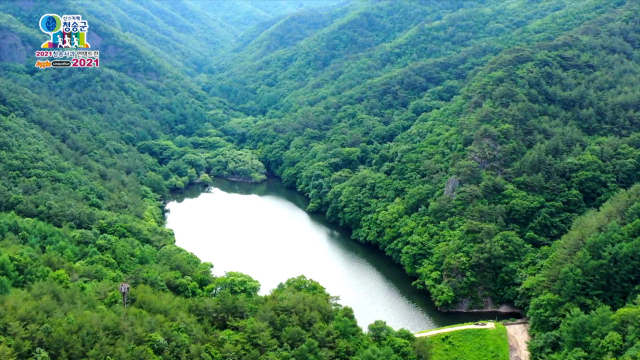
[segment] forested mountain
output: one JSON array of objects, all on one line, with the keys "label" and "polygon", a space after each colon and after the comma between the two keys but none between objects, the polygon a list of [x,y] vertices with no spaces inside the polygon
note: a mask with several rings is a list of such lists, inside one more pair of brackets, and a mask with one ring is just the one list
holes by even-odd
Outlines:
[{"label": "forested mountain", "polygon": [[259,29],[264,30],[291,14],[296,14],[299,12],[308,10],[314,12],[321,11],[325,8],[337,6],[348,3],[348,1],[334,0],[277,0],[271,1],[249,0],[245,1],[241,0],[232,0],[230,1],[191,1],[190,4],[197,7],[201,10],[213,17],[221,20],[235,29],[239,35],[252,34],[259,33]]},{"label": "forested mountain", "polygon": [[[640,5],[635,1],[581,1],[490,0],[484,1],[304,1],[294,2],[104,1],[13,1],[0,3],[0,326],[0,358],[186,358],[379,359],[428,357],[428,344],[378,322],[364,335],[349,308],[341,308],[314,280],[290,278],[269,296],[257,296],[258,284],[248,276],[234,273],[214,279],[207,264],[174,245],[173,233],[164,228],[162,201],[170,191],[216,176],[260,182],[268,171],[311,198],[309,209],[353,230],[353,239],[378,246],[408,271],[442,309],[469,309],[516,303],[531,317],[533,356],[542,359],[633,359],[640,356],[637,297],[640,293],[638,184],[640,173]],[[43,13],[82,14],[90,23],[88,42],[100,52],[100,69],[36,69],[34,53],[47,38],[36,26]],[[138,289],[130,307],[123,312],[116,288],[125,279]]]},{"label": "forested mountain", "polygon": [[[189,79],[235,39],[236,30],[198,10],[193,3],[161,2],[49,2],[22,2],[0,3],[0,36],[3,40],[0,67],[0,343],[0,359],[50,359],[265,358],[317,359],[380,356],[391,358],[424,358],[424,350],[407,330],[395,331],[382,323],[373,324],[368,336],[357,324],[351,309],[339,306],[320,284],[303,277],[287,280],[267,297],[257,295],[260,285],[247,275],[232,273],[214,279],[210,265],[174,245],[173,233],[165,228],[161,199],[170,190],[217,175],[260,180],[266,170],[253,153],[236,147],[218,130],[223,123],[246,116],[230,108],[224,100],[208,96]],[[36,69],[34,53],[47,38],[36,28],[40,15],[54,13],[80,13],[90,23],[88,42],[101,52],[101,67],[96,69]],[[126,280],[135,288],[124,311],[117,285]],[[195,31],[210,43],[206,48],[189,36]]]},{"label": "forested mountain", "polygon": [[639,334],[640,314],[640,286],[637,281],[640,274],[637,264],[640,251],[640,185],[635,185],[631,189],[617,193],[597,211],[593,210],[575,220],[571,230],[551,247],[549,255],[538,272],[529,276],[522,286],[522,291],[529,296],[529,315],[535,336],[531,345],[535,354],[541,358],[558,359],[634,359],[640,356]]},{"label": "forested mountain", "polygon": [[[535,264],[540,250],[566,234],[575,216],[604,203],[614,192],[638,182],[638,119],[637,8],[635,4],[586,2],[528,2],[526,7],[513,2],[447,2],[441,8],[413,2],[362,6],[291,48],[278,51],[256,62],[234,61],[234,66],[215,81],[210,92],[232,100],[238,108],[267,116],[229,123],[222,131],[236,138],[237,143],[256,149],[267,167],[311,198],[310,210],[325,211],[330,218],[354,230],[354,238],[379,245],[429,289],[440,306],[451,307],[470,300],[473,307],[490,298],[499,303],[516,299],[517,279],[529,265]],[[333,44],[342,40],[346,47]]]}]

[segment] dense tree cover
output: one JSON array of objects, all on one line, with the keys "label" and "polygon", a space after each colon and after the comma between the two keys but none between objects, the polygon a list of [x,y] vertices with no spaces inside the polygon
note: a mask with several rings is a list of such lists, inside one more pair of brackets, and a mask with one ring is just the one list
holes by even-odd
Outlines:
[{"label": "dense tree cover", "polygon": [[309,210],[325,212],[329,218],[353,230],[353,238],[378,245],[418,279],[416,284],[429,290],[437,304],[444,308],[482,307],[515,300],[527,270],[545,256],[547,247],[567,232],[576,216],[603,204],[614,192],[638,182],[640,152],[638,110],[638,5],[633,2],[512,2],[401,3],[353,4],[354,9],[302,41],[254,61],[240,53],[228,71],[216,76],[209,93],[227,98],[241,111],[260,115],[253,129],[239,138],[227,132],[237,144],[256,149],[267,168],[311,198]]},{"label": "dense tree cover", "polygon": [[212,174],[235,180],[258,182],[266,179],[266,170],[264,166],[257,158],[254,154],[247,150],[224,149],[215,153],[211,162]]},{"label": "dense tree cover", "polygon": [[622,191],[614,196],[597,211],[591,211],[576,220],[570,232],[552,246],[551,253],[539,269],[532,269],[522,288],[522,294],[529,306],[528,315],[535,335],[531,347],[536,357],[546,359],[636,359],[640,356],[640,272],[637,264],[640,251],[640,184],[626,191]]},{"label": "dense tree cover", "polygon": [[[228,65],[226,71],[201,81],[205,91],[229,100],[236,109],[258,118],[254,129],[238,138],[228,132],[236,144],[256,150],[268,169],[311,198],[309,210],[325,212],[330,219],[352,229],[354,239],[376,244],[418,278],[416,285],[428,289],[436,303],[443,308],[489,307],[504,302],[517,302],[531,318],[534,337],[532,348],[536,358],[567,359],[637,358],[638,249],[633,190],[606,203],[613,195],[640,181],[639,103],[640,7],[632,1],[537,2],[430,2],[358,3],[325,15],[305,28],[294,17],[278,24],[294,30],[302,28],[307,37],[292,44],[263,37],[246,46]],[[604,204],[603,214],[612,206],[621,208],[619,216],[579,216]],[[619,197],[633,199],[624,205]]]},{"label": "dense tree cover", "polygon": [[339,4],[341,0],[278,0],[270,1],[250,0],[246,1],[238,0],[231,0],[227,1],[213,1],[209,2],[195,1],[188,1],[189,5],[195,6],[200,10],[221,21],[225,24],[235,29],[239,37],[243,38],[240,42],[247,41],[250,36],[256,36],[261,32],[278,22],[288,15],[293,13],[293,16],[298,16],[300,12],[308,11],[315,12],[321,11],[326,7],[331,7]]},{"label": "dense tree cover", "polygon": [[[178,3],[56,3],[45,9],[42,3],[9,2],[0,4],[0,34],[18,38],[16,52],[24,51],[26,61],[0,54],[0,306],[0,358],[71,359],[95,358],[116,359],[198,358],[205,359],[348,359],[367,355],[370,348],[398,358],[426,358],[410,333],[377,324],[385,336],[370,337],[358,326],[351,309],[339,306],[320,284],[302,277],[287,281],[267,296],[256,295],[260,285],[246,274],[232,273],[214,279],[211,273],[212,265],[175,246],[172,232],[164,227],[161,198],[171,190],[218,175],[262,179],[266,170],[254,154],[231,143],[254,124],[241,113],[231,110],[224,100],[208,97],[186,75],[196,70],[200,60],[196,56],[176,62],[167,61],[181,54],[185,47],[169,47],[157,57],[155,46],[162,36],[179,34],[176,29],[188,29],[189,24],[181,16],[171,17]],[[37,20],[44,12],[81,13],[90,23],[89,41],[102,52],[100,69],[47,69],[60,71],[39,71],[33,68],[35,51],[46,38],[37,29]],[[122,280],[132,285],[126,311],[117,288]],[[153,27],[170,25],[165,34],[154,33]],[[126,21],[140,21],[129,29]],[[145,22],[145,10],[154,14]]]},{"label": "dense tree cover", "polygon": [[[181,291],[196,291],[186,296],[160,290],[156,285],[144,285],[135,280],[129,307],[123,309],[113,273],[109,267],[117,264],[109,253],[78,261],[68,260],[68,249],[80,250],[77,241],[59,249],[36,250],[27,245],[19,245],[19,238],[4,235],[0,260],[3,275],[18,286],[25,280],[36,282],[24,289],[16,288],[0,298],[0,356],[4,359],[28,358],[45,359],[49,358],[166,359],[180,358],[219,359],[352,359],[378,349],[396,359],[416,359],[428,356],[419,346],[412,334],[404,330],[396,332],[382,323],[375,323],[382,336],[365,335],[357,324],[351,309],[338,306],[319,284],[303,277],[288,280],[267,296],[256,296],[255,281],[245,275],[232,274],[212,280],[207,265],[204,273],[195,274],[194,280],[210,284],[203,289],[197,284],[184,287]],[[166,250],[150,251],[147,260],[159,262],[155,265],[144,264],[134,272],[142,278],[165,276],[171,273],[170,267],[189,272],[188,255],[192,258],[192,264],[203,265],[194,257],[174,247],[173,255],[161,254]],[[47,231],[53,231],[56,236],[78,238],[74,232],[63,234],[61,230],[39,223],[40,232],[34,236],[48,236]],[[54,271],[45,264],[53,263],[63,268]],[[26,220],[4,219],[2,223],[22,222]],[[101,279],[100,270],[110,276]],[[52,237],[57,241],[65,245],[60,238]],[[2,275],[0,284],[7,278]]]},{"label": "dense tree cover", "polygon": [[[333,221],[352,229],[354,239],[375,244],[405,268],[442,308],[488,307],[510,301],[525,308],[532,321],[534,356],[551,359],[636,358],[638,353],[637,188],[624,192],[640,181],[640,94],[640,7],[636,1],[428,1],[328,2],[324,9],[312,9],[316,2],[231,3],[131,1],[113,2],[5,2],[0,4],[0,38],[9,39],[13,50],[0,55],[0,357],[80,358],[103,354],[120,359],[133,352],[142,358],[406,358],[425,357],[429,348],[402,330],[395,332],[382,323],[373,324],[366,335],[356,326],[350,309],[339,307],[320,285],[303,278],[288,281],[267,297],[256,295],[259,285],[247,275],[232,273],[217,279],[210,275],[210,265],[174,246],[171,232],[165,229],[160,200],[170,191],[219,176],[259,182],[268,170],[310,198],[309,210],[323,212]],[[34,53],[45,39],[36,24],[42,13],[79,13],[90,22],[89,42],[101,51],[101,69],[34,69]],[[125,279],[133,284],[131,307],[124,313],[114,286]],[[64,334],[75,333],[73,344],[63,343]]]}]

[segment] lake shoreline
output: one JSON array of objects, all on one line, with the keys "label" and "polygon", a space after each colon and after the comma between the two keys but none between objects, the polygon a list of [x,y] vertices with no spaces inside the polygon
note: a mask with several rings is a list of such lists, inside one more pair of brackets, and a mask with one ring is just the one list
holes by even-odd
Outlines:
[{"label": "lake shoreline", "polygon": [[455,308],[449,309],[443,309],[439,308],[438,310],[444,313],[489,313],[512,314],[516,314],[520,317],[524,316],[524,312],[522,310],[510,305],[504,304],[499,307],[474,309]]},{"label": "lake shoreline", "polygon": [[329,222],[323,214],[316,212],[307,212],[308,200],[303,194],[285,186],[276,176],[258,184],[234,181],[215,177],[210,185],[194,184],[179,192],[172,192],[166,205],[166,226],[174,231],[177,245],[206,261],[214,264],[214,274],[221,275],[226,271],[237,271],[247,274],[261,283],[263,296],[289,278],[302,275],[319,282],[330,294],[339,296],[341,305],[353,308],[358,324],[365,329],[375,320],[382,319],[395,329],[404,328],[415,331],[498,317],[505,320],[510,317],[496,312],[481,313],[441,312],[434,304],[429,293],[412,285],[416,279],[406,273],[404,269],[376,246],[361,243],[351,238],[351,230]]}]

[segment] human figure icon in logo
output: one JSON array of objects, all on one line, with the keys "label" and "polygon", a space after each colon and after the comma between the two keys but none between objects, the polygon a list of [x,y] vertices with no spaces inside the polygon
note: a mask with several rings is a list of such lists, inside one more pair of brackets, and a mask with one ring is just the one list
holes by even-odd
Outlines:
[{"label": "human figure icon in logo", "polygon": [[87,21],[82,19],[81,15],[66,15],[60,16],[56,14],[45,14],[40,19],[39,25],[41,30],[50,36],[50,40],[41,45],[42,48],[89,48],[91,47],[87,40],[87,36],[89,25]]}]

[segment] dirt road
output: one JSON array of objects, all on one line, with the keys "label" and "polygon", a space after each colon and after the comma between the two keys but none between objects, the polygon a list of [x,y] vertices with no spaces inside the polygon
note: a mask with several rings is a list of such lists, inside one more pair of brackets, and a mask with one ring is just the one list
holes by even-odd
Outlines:
[{"label": "dirt road", "polygon": [[414,334],[416,338],[417,337],[426,337],[438,334],[449,332],[466,329],[491,329],[495,328],[495,324],[492,322],[488,322],[483,325],[466,325],[448,328],[435,330],[422,333]]},{"label": "dirt road", "polygon": [[530,354],[528,350],[527,342],[530,341],[529,330],[528,332],[529,324],[516,324],[514,325],[506,325],[508,335],[509,345],[510,360],[530,360]]}]

